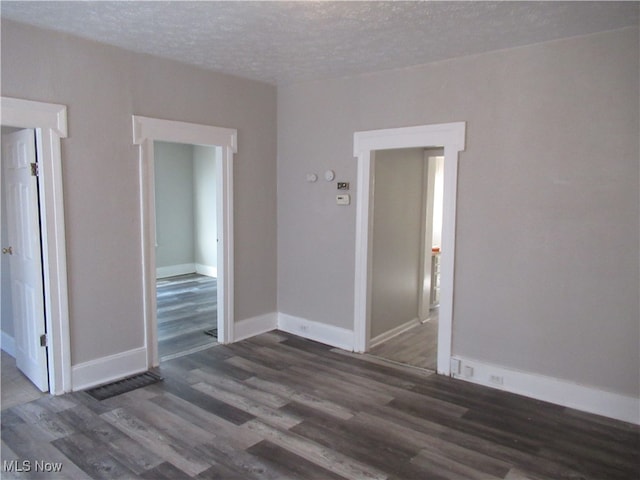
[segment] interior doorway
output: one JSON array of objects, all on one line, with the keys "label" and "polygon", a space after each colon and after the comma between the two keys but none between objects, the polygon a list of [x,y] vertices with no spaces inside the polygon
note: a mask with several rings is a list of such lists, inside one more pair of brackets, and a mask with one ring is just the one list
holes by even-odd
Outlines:
[{"label": "interior doorway", "polygon": [[40,226],[40,216],[35,129],[10,129],[2,127],[2,162],[0,189],[2,200],[1,218],[2,230],[2,281],[0,285],[2,296],[2,321],[3,349],[15,358],[17,368],[42,392],[49,391],[46,342],[40,342],[46,335],[42,256],[42,238]]},{"label": "interior doorway", "polygon": [[371,343],[371,334],[373,229],[374,201],[375,157],[377,151],[410,148],[442,148],[444,152],[443,195],[442,253],[440,257],[440,277],[437,355],[436,369],[439,374],[450,375],[451,369],[454,270],[455,258],[455,233],[458,153],[464,149],[465,141],[465,122],[452,123],[359,132],[354,133],[354,155],[358,161],[358,194],[356,208],[356,247],[354,309],[354,350],[360,352],[370,351]]},{"label": "interior doorway", "polygon": [[156,237],[156,298],[158,326],[157,338],[160,361],[166,360],[204,349],[217,344],[217,255],[216,156],[219,152],[215,147],[208,146],[154,141]]},{"label": "interior doorway", "polygon": [[[38,251],[42,292],[36,296],[42,299],[44,315],[44,332],[40,333],[34,329],[25,331],[24,341],[28,343],[27,349],[33,349],[28,355],[37,351],[45,358],[38,361],[47,367],[39,367],[41,379],[39,389],[46,389],[53,394],[61,394],[72,390],[70,357],[71,353],[69,329],[63,189],[62,184],[62,162],[59,139],[67,137],[66,107],[61,105],[2,97],[2,126],[29,132],[29,144],[35,143],[35,150],[37,157],[36,166],[33,173],[37,174],[36,200],[39,210],[39,233],[32,248]],[[2,339],[3,348],[18,340],[3,332]]]},{"label": "interior doorway", "polygon": [[237,131],[232,129],[138,116],[133,116],[133,142],[140,147],[140,167],[141,193],[140,202],[142,221],[142,240],[145,346],[147,353],[147,368],[159,366],[160,358],[158,348],[158,302],[157,289],[158,255],[157,248],[158,242],[155,179],[155,142],[162,142],[203,146],[215,149],[216,244],[217,266],[216,264],[217,339],[218,343],[230,343],[234,340],[233,293],[233,155],[237,150]]},{"label": "interior doorway", "polygon": [[443,149],[408,148],[376,151],[374,156],[373,223],[372,229],[371,294],[371,326],[370,353],[389,360],[431,370],[436,370],[437,353],[439,290],[440,280],[439,261],[442,248],[443,184]]}]

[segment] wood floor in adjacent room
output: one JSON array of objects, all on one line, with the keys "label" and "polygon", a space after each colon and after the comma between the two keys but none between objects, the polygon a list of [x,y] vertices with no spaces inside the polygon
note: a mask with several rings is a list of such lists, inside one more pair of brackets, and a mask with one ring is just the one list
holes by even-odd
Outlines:
[{"label": "wood floor in adjacent room", "polygon": [[430,316],[429,320],[414,327],[370,349],[369,353],[378,357],[384,358],[392,361],[435,371],[437,366],[438,318],[438,311],[436,308]]},{"label": "wood floor in adjacent room", "polygon": [[[283,333],[273,332],[227,346],[221,345],[162,363],[163,382],[99,402],[83,392],[56,397],[49,396],[2,410],[2,458],[5,471],[12,460],[62,462],[60,478],[231,479],[534,479],[637,479],[639,475],[639,427],[433,374],[422,370],[390,364],[373,357],[351,354]],[[27,475],[4,472],[2,478],[31,478]]]},{"label": "wood floor in adjacent room", "polygon": [[204,334],[204,332],[217,326],[217,279],[195,273],[160,279],[157,282],[158,353],[161,360],[169,359],[190,352],[201,350],[217,343],[217,338]]}]

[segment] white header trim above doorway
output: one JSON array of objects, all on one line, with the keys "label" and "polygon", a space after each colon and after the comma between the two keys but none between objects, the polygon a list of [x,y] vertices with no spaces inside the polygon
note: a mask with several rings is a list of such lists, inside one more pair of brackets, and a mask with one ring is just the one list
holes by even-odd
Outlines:
[{"label": "white header trim above doorway", "polygon": [[133,127],[133,143],[140,146],[140,202],[142,225],[142,247],[145,339],[149,366],[158,366],[158,361],[156,302],[155,231],[155,212],[154,141],[159,141],[212,146],[219,147],[223,153],[216,158],[217,180],[218,258],[218,340],[221,344],[234,342],[233,241],[233,154],[237,152],[237,130],[226,128],[146,117],[133,115],[132,119]]},{"label": "white header trim above doorway", "polygon": [[456,210],[458,153],[465,148],[466,122],[451,123],[366,131],[354,133],[354,154],[358,162],[357,184],[358,188],[356,211],[356,246],[355,275],[354,316],[355,351],[362,352],[367,351],[370,345],[371,272],[371,239],[373,211],[374,151],[379,150],[424,147],[444,147],[444,204],[441,264],[441,287],[438,338],[437,372],[449,376],[452,340],[453,298]]}]

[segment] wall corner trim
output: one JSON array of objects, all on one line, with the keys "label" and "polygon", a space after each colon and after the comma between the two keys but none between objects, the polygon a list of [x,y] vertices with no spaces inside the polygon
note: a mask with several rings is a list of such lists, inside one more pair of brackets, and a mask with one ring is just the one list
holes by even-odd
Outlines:
[{"label": "wall corner trim", "polygon": [[1,349],[11,356],[15,358],[15,341],[13,337],[3,331],[0,331],[0,341]]},{"label": "wall corner trim", "polygon": [[234,326],[234,341],[240,341],[278,328],[278,315],[276,311],[271,313],[265,314],[253,317],[236,322]]},{"label": "wall corner trim", "polygon": [[349,351],[354,351],[354,331],[286,314],[278,313],[278,329],[283,331],[328,345]]},{"label": "wall corner trim", "polygon": [[[574,409],[640,425],[640,399],[634,397],[599,389],[593,386],[582,385],[566,380],[534,373],[516,370],[464,357],[455,356],[461,363],[461,374],[454,374],[454,378],[502,390]],[[472,376],[467,377],[464,373],[467,366],[473,369]],[[501,385],[495,381],[502,381]]]},{"label": "wall corner trim", "polygon": [[145,347],[138,348],[92,360],[72,366],[72,391],[78,391],[107,383],[146,371],[147,369],[147,351]]}]

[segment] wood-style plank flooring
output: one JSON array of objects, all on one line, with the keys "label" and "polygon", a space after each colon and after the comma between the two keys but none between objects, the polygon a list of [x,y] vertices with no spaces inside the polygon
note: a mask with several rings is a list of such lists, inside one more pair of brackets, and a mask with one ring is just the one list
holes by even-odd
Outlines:
[{"label": "wood-style plank flooring", "polygon": [[[58,397],[49,396],[2,411],[2,460],[61,462],[61,473],[38,478],[249,479],[510,479],[577,479],[594,480],[639,479],[639,427],[441,376],[418,369],[391,364],[370,356],[351,354],[281,332],[272,332],[228,346],[221,345],[162,363],[163,382],[100,402],[81,392]],[[2,478],[29,478],[33,475],[4,472]]]},{"label": "wood-style plank flooring", "polygon": [[17,369],[15,359],[2,349],[1,354],[1,396],[0,407],[3,409],[34,400],[46,395],[38,390],[24,374]]},{"label": "wood-style plank flooring", "polygon": [[402,333],[371,349],[369,353],[373,355],[397,362],[436,371],[437,349],[438,323],[438,310],[434,309],[431,313],[429,320],[410,329]]},{"label": "wood-style plank flooring", "polygon": [[158,351],[160,359],[164,360],[202,349],[217,343],[215,338],[204,334],[204,331],[217,326],[217,282],[216,278],[195,274],[180,275],[157,280]]}]

